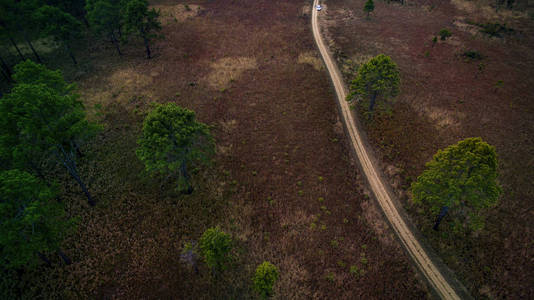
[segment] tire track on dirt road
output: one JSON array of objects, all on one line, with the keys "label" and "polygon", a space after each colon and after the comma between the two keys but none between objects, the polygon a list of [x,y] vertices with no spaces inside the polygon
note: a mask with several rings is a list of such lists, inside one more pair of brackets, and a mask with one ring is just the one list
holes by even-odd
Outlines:
[{"label": "tire track on dirt road", "polygon": [[320,30],[317,19],[318,12],[316,7],[320,1],[314,0],[312,11],[312,29],[315,41],[334,85],[342,119],[349,137],[351,146],[355,152],[361,168],[365,176],[373,194],[390,224],[397,236],[419,270],[424,276],[439,297],[443,299],[467,299],[472,298],[464,287],[462,286],[443,265],[430,258],[430,256],[437,257],[434,253],[427,252],[405,221],[401,214],[395,205],[391,195],[386,188],[362,141],[361,137],[346,99],[346,93],[344,84],[339,71],[326,47],[320,34]]}]

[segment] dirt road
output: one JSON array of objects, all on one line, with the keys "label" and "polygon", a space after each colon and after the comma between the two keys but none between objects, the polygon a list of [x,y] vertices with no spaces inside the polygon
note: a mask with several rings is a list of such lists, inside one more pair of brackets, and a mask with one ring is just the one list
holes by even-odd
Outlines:
[{"label": "dirt road", "polygon": [[[443,299],[452,299],[471,298],[466,290],[455,280],[450,280],[452,283],[445,279],[444,270],[435,263],[409,228],[399,212],[392,199],[392,195],[388,192],[363,143],[348,104],[345,100],[346,96],[345,87],[340,73],[325,45],[320,34],[320,30],[317,19],[318,12],[315,8],[319,1],[314,0],[314,7],[312,10],[312,26],[314,38],[326,65],[336,91],[338,104],[346,130],[349,136],[351,145],[355,153],[373,194],[403,246],[409,254],[420,271],[426,278],[437,294]],[[446,277],[450,278],[450,274]]]}]

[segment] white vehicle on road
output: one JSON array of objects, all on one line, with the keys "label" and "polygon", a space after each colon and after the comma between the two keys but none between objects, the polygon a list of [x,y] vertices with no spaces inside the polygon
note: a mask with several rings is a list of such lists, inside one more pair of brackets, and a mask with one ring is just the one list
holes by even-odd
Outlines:
[{"label": "white vehicle on road", "polygon": [[322,8],[321,5],[317,5],[316,7],[317,11],[321,11]]}]

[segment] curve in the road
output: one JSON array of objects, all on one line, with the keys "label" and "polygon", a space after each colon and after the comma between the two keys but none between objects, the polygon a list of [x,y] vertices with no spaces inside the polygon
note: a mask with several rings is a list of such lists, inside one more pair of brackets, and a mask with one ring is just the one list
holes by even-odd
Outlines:
[{"label": "curve in the road", "polygon": [[418,268],[428,281],[437,294],[443,299],[453,299],[470,298],[468,292],[455,280],[450,280],[454,282],[454,287],[445,278],[444,273],[430,257],[412,232],[394,204],[392,197],[388,192],[369,156],[368,152],[362,142],[361,136],[356,125],[348,104],[346,100],[346,93],[344,83],[339,71],[326,47],[320,34],[320,30],[317,19],[318,10],[315,8],[318,4],[319,0],[314,0],[312,11],[312,27],[313,35],[322,57],[326,65],[337,94],[337,99],[343,121],[349,137],[351,145],[356,154],[364,174],[374,195],[385,215],[402,244],[411,257]]}]

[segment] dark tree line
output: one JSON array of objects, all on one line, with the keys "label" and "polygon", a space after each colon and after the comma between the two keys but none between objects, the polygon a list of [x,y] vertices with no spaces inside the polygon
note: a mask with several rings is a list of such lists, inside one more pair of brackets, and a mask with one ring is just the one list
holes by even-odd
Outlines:
[{"label": "dark tree line", "polygon": [[[121,44],[133,38],[141,40],[145,49],[147,58],[151,58],[151,51],[150,46],[153,40],[158,37],[161,26],[158,20],[159,12],[154,9],[149,9],[147,0],[4,0],[0,0],[0,55],[0,76],[11,85],[13,70],[5,56],[16,57],[21,61],[32,59],[40,64],[44,62],[34,42],[41,38],[48,38],[62,46],[74,64],[79,64],[73,47],[76,41],[83,39],[90,32],[112,43],[121,56]],[[22,50],[22,45],[26,45],[31,51],[31,57]]]}]

